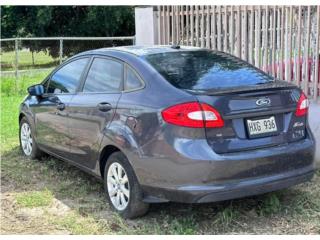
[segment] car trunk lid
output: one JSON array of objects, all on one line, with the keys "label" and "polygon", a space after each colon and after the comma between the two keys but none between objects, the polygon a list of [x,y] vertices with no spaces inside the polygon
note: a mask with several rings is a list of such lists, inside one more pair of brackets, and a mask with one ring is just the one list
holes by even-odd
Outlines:
[{"label": "car trunk lid", "polygon": [[306,121],[305,116],[301,117],[295,117],[295,111],[300,94],[300,90],[293,85],[280,81],[273,81],[275,82],[256,86],[255,88],[247,87],[249,88],[232,89],[220,91],[209,90],[206,92],[194,92],[199,101],[210,105],[219,111],[224,121],[224,126],[221,128],[205,128],[208,143],[216,153],[228,153],[285,144],[304,138]]}]

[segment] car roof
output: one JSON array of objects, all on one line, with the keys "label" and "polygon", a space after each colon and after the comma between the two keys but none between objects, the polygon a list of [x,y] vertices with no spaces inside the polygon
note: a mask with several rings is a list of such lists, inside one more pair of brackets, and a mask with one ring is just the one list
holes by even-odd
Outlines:
[{"label": "car roof", "polygon": [[163,45],[143,46],[135,45],[133,46],[124,46],[118,47],[102,48],[89,51],[85,52],[83,52],[87,54],[90,53],[92,54],[97,53],[101,54],[110,52],[111,51],[118,51],[131,54],[138,56],[142,56],[160,53],[172,52],[187,51],[195,51],[203,49],[198,47],[186,46],[167,45]]}]

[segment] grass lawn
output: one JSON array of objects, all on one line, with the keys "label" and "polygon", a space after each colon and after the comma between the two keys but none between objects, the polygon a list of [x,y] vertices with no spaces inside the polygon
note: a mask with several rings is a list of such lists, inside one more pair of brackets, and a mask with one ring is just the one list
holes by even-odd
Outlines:
[{"label": "grass lawn", "polygon": [[[39,52],[34,52],[32,57],[32,53],[28,50],[19,50],[18,56],[19,62],[19,70],[21,70],[33,68],[48,68],[53,66],[57,66],[59,63],[59,59],[57,58],[53,58],[47,53],[43,51]],[[14,51],[7,51],[9,52],[4,52],[0,55],[1,59],[1,67],[2,71],[7,71],[14,70],[15,64],[15,59],[16,59]]]},{"label": "grass lawn", "polygon": [[30,160],[23,157],[19,149],[18,138],[18,107],[24,96],[26,86],[40,82],[47,73],[43,73],[19,78],[18,91],[14,92],[13,79],[1,79],[2,90],[1,95],[1,234],[105,234],[241,234],[249,233],[262,234],[320,234],[320,174],[319,170],[312,181],[289,189],[253,197],[207,204],[187,204],[169,203],[152,205],[148,214],[140,219],[132,220],[124,220],[112,212],[106,201],[101,183],[92,177],[71,166],[66,163],[52,157],[46,157],[40,160]]}]

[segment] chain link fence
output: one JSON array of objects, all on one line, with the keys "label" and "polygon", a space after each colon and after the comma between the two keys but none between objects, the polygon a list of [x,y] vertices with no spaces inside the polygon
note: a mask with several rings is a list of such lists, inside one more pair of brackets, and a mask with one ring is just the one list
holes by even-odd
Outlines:
[{"label": "chain link fence", "polygon": [[93,49],[118,46],[133,45],[135,44],[135,36],[130,36],[128,37],[81,37],[41,38],[19,38],[1,39],[0,53],[1,61],[1,77],[6,76],[11,76],[17,80],[24,74],[34,74],[43,71],[47,71],[55,67],[61,63],[66,59],[76,54],[84,51]]}]

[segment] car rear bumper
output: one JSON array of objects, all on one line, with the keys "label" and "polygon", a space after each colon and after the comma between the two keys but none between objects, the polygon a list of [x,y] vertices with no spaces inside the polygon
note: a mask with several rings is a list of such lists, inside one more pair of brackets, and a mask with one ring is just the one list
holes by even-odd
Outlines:
[{"label": "car rear bumper", "polygon": [[268,181],[262,184],[255,184],[244,187],[237,188],[228,190],[223,192],[211,193],[206,194],[198,199],[193,199],[197,202],[212,202],[231,199],[238,198],[255,195],[274,191],[286,188],[308,181],[312,179],[314,172],[315,171],[311,171],[300,175],[297,175],[283,179],[276,180],[272,181]]},{"label": "car rear bumper", "polygon": [[212,160],[189,160],[182,164],[177,161],[172,165],[172,161],[164,161],[158,160],[162,165],[157,165],[157,172],[161,167],[165,167],[166,171],[161,171],[166,177],[154,173],[153,178],[148,178],[150,184],[145,184],[141,182],[145,195],[145,201],[150,202],[157,202],[168,201],[192,203],[208,202],[212,202],[244,197],[273,191],[285,188],[305,182],[311,179],[314,173],[315,168],[314,157],[315,147],[314,138],[310,138],[283,146],[278,146],[261,150],[250,151],[221,156]]},{"label": "car rear bumper", "polygon": [[148,193],[145,199],[146,202],[162,202],[169,201],[189,203],[200,203],[215,202],[261,194],[278,190],[287,188],[311,180],[314,174],[314,170],[309,168],[301,169],[297,171],[270,177],[256,179],[233,183],[205,186],[186,186],[175,189],[165,189],[149,187],[144,186],[144,190]]}]

